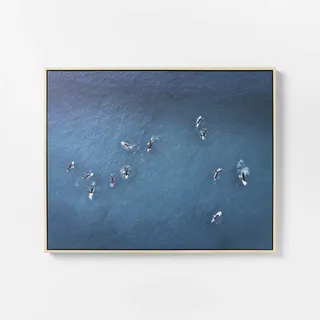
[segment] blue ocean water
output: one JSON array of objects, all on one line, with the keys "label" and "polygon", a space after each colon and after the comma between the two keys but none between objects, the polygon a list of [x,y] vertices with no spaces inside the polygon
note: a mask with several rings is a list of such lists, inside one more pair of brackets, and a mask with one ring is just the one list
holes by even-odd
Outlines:
[{"label": "blue ocean water", "polygon": [[[48,71],[48,249],[272,249],[272,142],[273,132],[272,71]],[[249,168],[248,184],[245,188],[238,179],[236,165],[241,158]],[[207,129],[207,140],[201,140],[194,127],[196,118],[201,115],[205,119],[204,125]],[[133,175],[127,180],[121,179],[119,171],[123,165],[131,165]],[[124,151],[119,141],[127,141],[141,147],[135,153]],[[159,137],[150,153],[146,152],[146,145],[151,136]],[[213,214],[220,210],[224,213],[218,223],[210,224]],[[97,183],[92,202],[88,197],[89,187],[92,181]],[[218,180],[213,183],[212,174],[219,167],[223,168]],[[109,182],[111,172],[116,175],[116,186],[110,189]],[[90,170],[95,173],[89,182],[80,177]],[[67,164],[75,160],[75,170],[66,173]]]}]

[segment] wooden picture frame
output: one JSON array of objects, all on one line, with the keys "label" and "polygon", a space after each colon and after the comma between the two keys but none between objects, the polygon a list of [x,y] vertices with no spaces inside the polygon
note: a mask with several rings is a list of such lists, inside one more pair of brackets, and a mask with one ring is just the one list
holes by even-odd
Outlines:
[{"label": "wooden picture frame", "polygon": [[[45,252],[50,253],[217,253],[222,252],[226,253],[233,252],[274,252],[276,243],[276,212],[275,214],[276,206],[276,175],[275,177],[276,169],[276,94],[276,69],[274,68],[236,67],[224,68],[192,68],[188,67],[186,68],[49,68],[45,70],[45,133],[46,137],[45,142],[45,217]],[[185,71],[198,72],[236,72],[270,72],[272,79],[272,167],[272,245],[270,248],[262,249],[249,248],[245,249],[201,249],[189,248],[178,249],[174,248],[170,249],[161,249],[156,248],[152,249],[121,249],[117,248],[113,249],[107,248],[108,249],[88,248],[83,249],[63,248],[65,249],[50,247],[48,240],[48,227],[49,223],[48,214],[48,201],[49,197],[48,193],[49,189],[48,167],[49,137],[48,113],[50,93],[48,90],[48,74],[55,71],[68,72],[68,71],[77,72],[93,72],[97,71],[106,72],[140,72],[173,72],[177,71],[181,72]],[[212,171],[213,168],[208,168],[208,172]],[[60,168],[62,174],[65,168]],[[189,130],[193,130],[192,125]],[[248,158],[246,161],[251,162]],[[60,232],[67,232],[62,230]],[[216,227],[211,225],[210,227]]]}]

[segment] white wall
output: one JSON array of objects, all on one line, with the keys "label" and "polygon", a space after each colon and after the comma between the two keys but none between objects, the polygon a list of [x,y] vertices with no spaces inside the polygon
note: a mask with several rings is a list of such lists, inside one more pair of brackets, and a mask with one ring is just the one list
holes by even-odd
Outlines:
[{"label": "white wall", "polygon": [[[319,184],[319,142],[315,137],[319,132],[320,58],[319,35],[320,25],[318,1],[263,0],[180,1],[168,0],[157,1],[139,0],[126,1],[36,0],[1,0],[0,5],[0,118],[1,164],[0,265],[0,319],[54,320],[77,319],[263,319],[296,317],[307,319],[319,319],[316,296],[319,284]],[[90,66],[94,67],[127,66],[275,66],[281,73],[278,83],[278,210],[277,214],[278,250],[275,254],[226,254],[169,256],[121,255],[56,255],[44,254],[44,173],[43,168],[44,66]]]}]

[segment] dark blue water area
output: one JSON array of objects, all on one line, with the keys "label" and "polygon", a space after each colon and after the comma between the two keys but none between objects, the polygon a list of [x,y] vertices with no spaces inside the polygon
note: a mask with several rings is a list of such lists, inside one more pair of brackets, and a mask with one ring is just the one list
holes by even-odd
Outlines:
[{"label": "dark blue water area", "polygon": [[[266,71],[81,71],[48,71],[48,249],[263,249],[272,249],[273,215],[272,177],[273,113],[272,72]],[[243,186],[237,175],[236,164],[241,158],[250,169],[247,187]],[[201,115],[205,120],[203,125],[208,129],[206,140],[201,140],[194,126],[196,118]],[[119,171],[123,165],[131,165],[133,175],[127,180],[121,179]],[[126,151],[120,145],[121,140],[133,143],[141,148],[134,153]],[[146,152],[146,144],[151,136],[159,137],[150,153]],[[97,187],[92,200],[88,198],[89,186],[94,180]],[[218,223],[210,223],[214,213],[221,210],[223,214]],[[224,169],[215,183],[212,179],[213,171],[220,167]],[[93,180],[86,181],[81,178],[89,169],[94,173]],[[110,189],[109,180],[111,172],[116,175],[116,186]],[[67,163],[75,160],[74,171],[66,172]]]}]

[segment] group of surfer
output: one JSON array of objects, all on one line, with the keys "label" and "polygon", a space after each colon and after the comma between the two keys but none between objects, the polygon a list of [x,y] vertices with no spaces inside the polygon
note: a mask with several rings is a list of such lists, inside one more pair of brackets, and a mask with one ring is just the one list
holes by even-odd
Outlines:
[{"label": "group of surfer", "polygon": [[[92,200],[94,192],[95,192],[95,182],[92,182],[89,189],[89,199]],[[82,179],[87,180],[91,178],[94,174],[93,172],[89,171],[89,172],[85,174],[82,178]],[[74,169],[75,165],[75,162],[73,161],[69,163],[67,168],[66,171],[68,172]]]},{"label": "group of surfer", "polygon": [[[244,186],[246,186],[247,185],[246,170],[241,170],[239,175],[238,176]],[[218,212],[214,214],[212,218],[211,223],[213,223],[217,222],[218,218],[220,218],[222,214],[222,211],[218,211]],[[220,172],[222,171],[222,168],[218,168],[213,174],[213,181],[216,181]],[[239,163],[243,160],[241,160],[237,163]],[[244,168],[247,169],[249,168]]]},{"label": "group of surfer", "polygon": [[[248,167],[244,167],[243,161],[241,160],[240,160],[237,165],[238,170],[239,172],[238,176],[244,186],[248,185],[247,184],[247,174],[249,174],[249,169]],[[222,211],[220,211],[213,215],[211,222],[212,223],[217,222],[218,218],[221,217],[222,213]],[[218,176],[219,174],[222,170],[222,168],[218,168],[213,174],[213,181],[217,181]]]},{"label": "group of surfer", "polygon": [[[246,186],[248,182],[247,181],[247,175],[250,173],[249,168],[244,166],[243,160],[240,160],[237,165],[238,171],[238,177],[244,186]],[[195,128],[198,130],[201,124],[203,127],[204,119],[201,115],[196,120]],[[214,214],[212,218],[211,223],[214,223],[218,221],[218,220],[222,215],[222,211],[218,211],[218,212]],[[203,140],[207,139],[206,138],[207,130],[204,126],[199,132],[200,134],[200,138]],[[219,168],[214,171],[213,176],[213,181],[217,181],[218,176],[221,171],[222,173],[222,168]]]},{"label": "group of surfer", "polygon": [[[244,161],[240,160],[237,165],[238,171],[238,176],[244,186],[246,186],[248,182],[247,181],[247,176],[250,172],[248,167],[245,167],[243,162]],[[120,175],[125,179],[129,179],[131,172],[131,167],[127,165],[120,169]],[[127,142],[121,141],[121,146],[126,150],[131,151],[135,149],[135,145]],[[96,188],[95,186],[95,182],[92,182],[89,189],[89,198],[91,201]],[[196,120],[195,127],[197,131],[203,123],[204,119],[201,115]],[[222,168],[217,168],[213,173],[213,181],[216,182],[219,175],[223,170]],[[155,140],[152,136],[147,143],[147,152],[150,152],[154,144]],[[214,214],[212,218],[211,223],[217,222],[217,220],[222,216],[222,211],[218,211],[218,212]],[[199,132],[202,140],[206,140],[207,129],[204,127],[202,127]],[[110,178],[110,187],[115,187],[115,175],[111,173]],[[68,172],[74,169],[75,163],[73,160],[69,164],[66,170]],[[87,173],[82,177],[85,180],[87,180],[95,174],[91,171]]]},{"label": "group of surfer", "polygon": [[[241,170],[238,176],[244,186],[246,186],[248,182],[247,181],[247,175],[246,170]],[[222,168],[218,168],[213,174],[213,181],[216,181],[220,172],[222,171]],[[241,159],[240,161],[242,161]]]},{"label": "group of surfer", "polygon": [[[120,171],[121,176],[125,179],[128,179],[130,176],[132,171],[130,166],[126,165],[121,168]],[[91,201],[93,197],[93,195],[96,189],[96,185],[95,182],[92,182],[89,188],[89,194],[88,196]],[[135,146],[134,144],[131,144],[127,142],[121,141],[121,146],[126,150],[133,150]],[[150,152],[154,143],[154,139],[151,137],[149,141],[147,143],[147,152]],[[93,172],[89,171],[89,172],[85,174],[82,178],[83,180],[87,180],[91,178],[94,174]],[[75,165],[75,161],[73,161],[68,164],[66,171],[68,172],[74,169]],[[115,185],[115,176],[114,174],[110,174],[110,187],[114,187]]]},{"label": "group of surfer", "polygon": [[[204,120],[205,119],[201,116],[199,116],[196,120],[195,128],[198,129],[199,129],[200,124],[202,124]],[[200,138],[203,140],[205,140],[207,131],[207,129],[203,127],[200,131]]]}]

